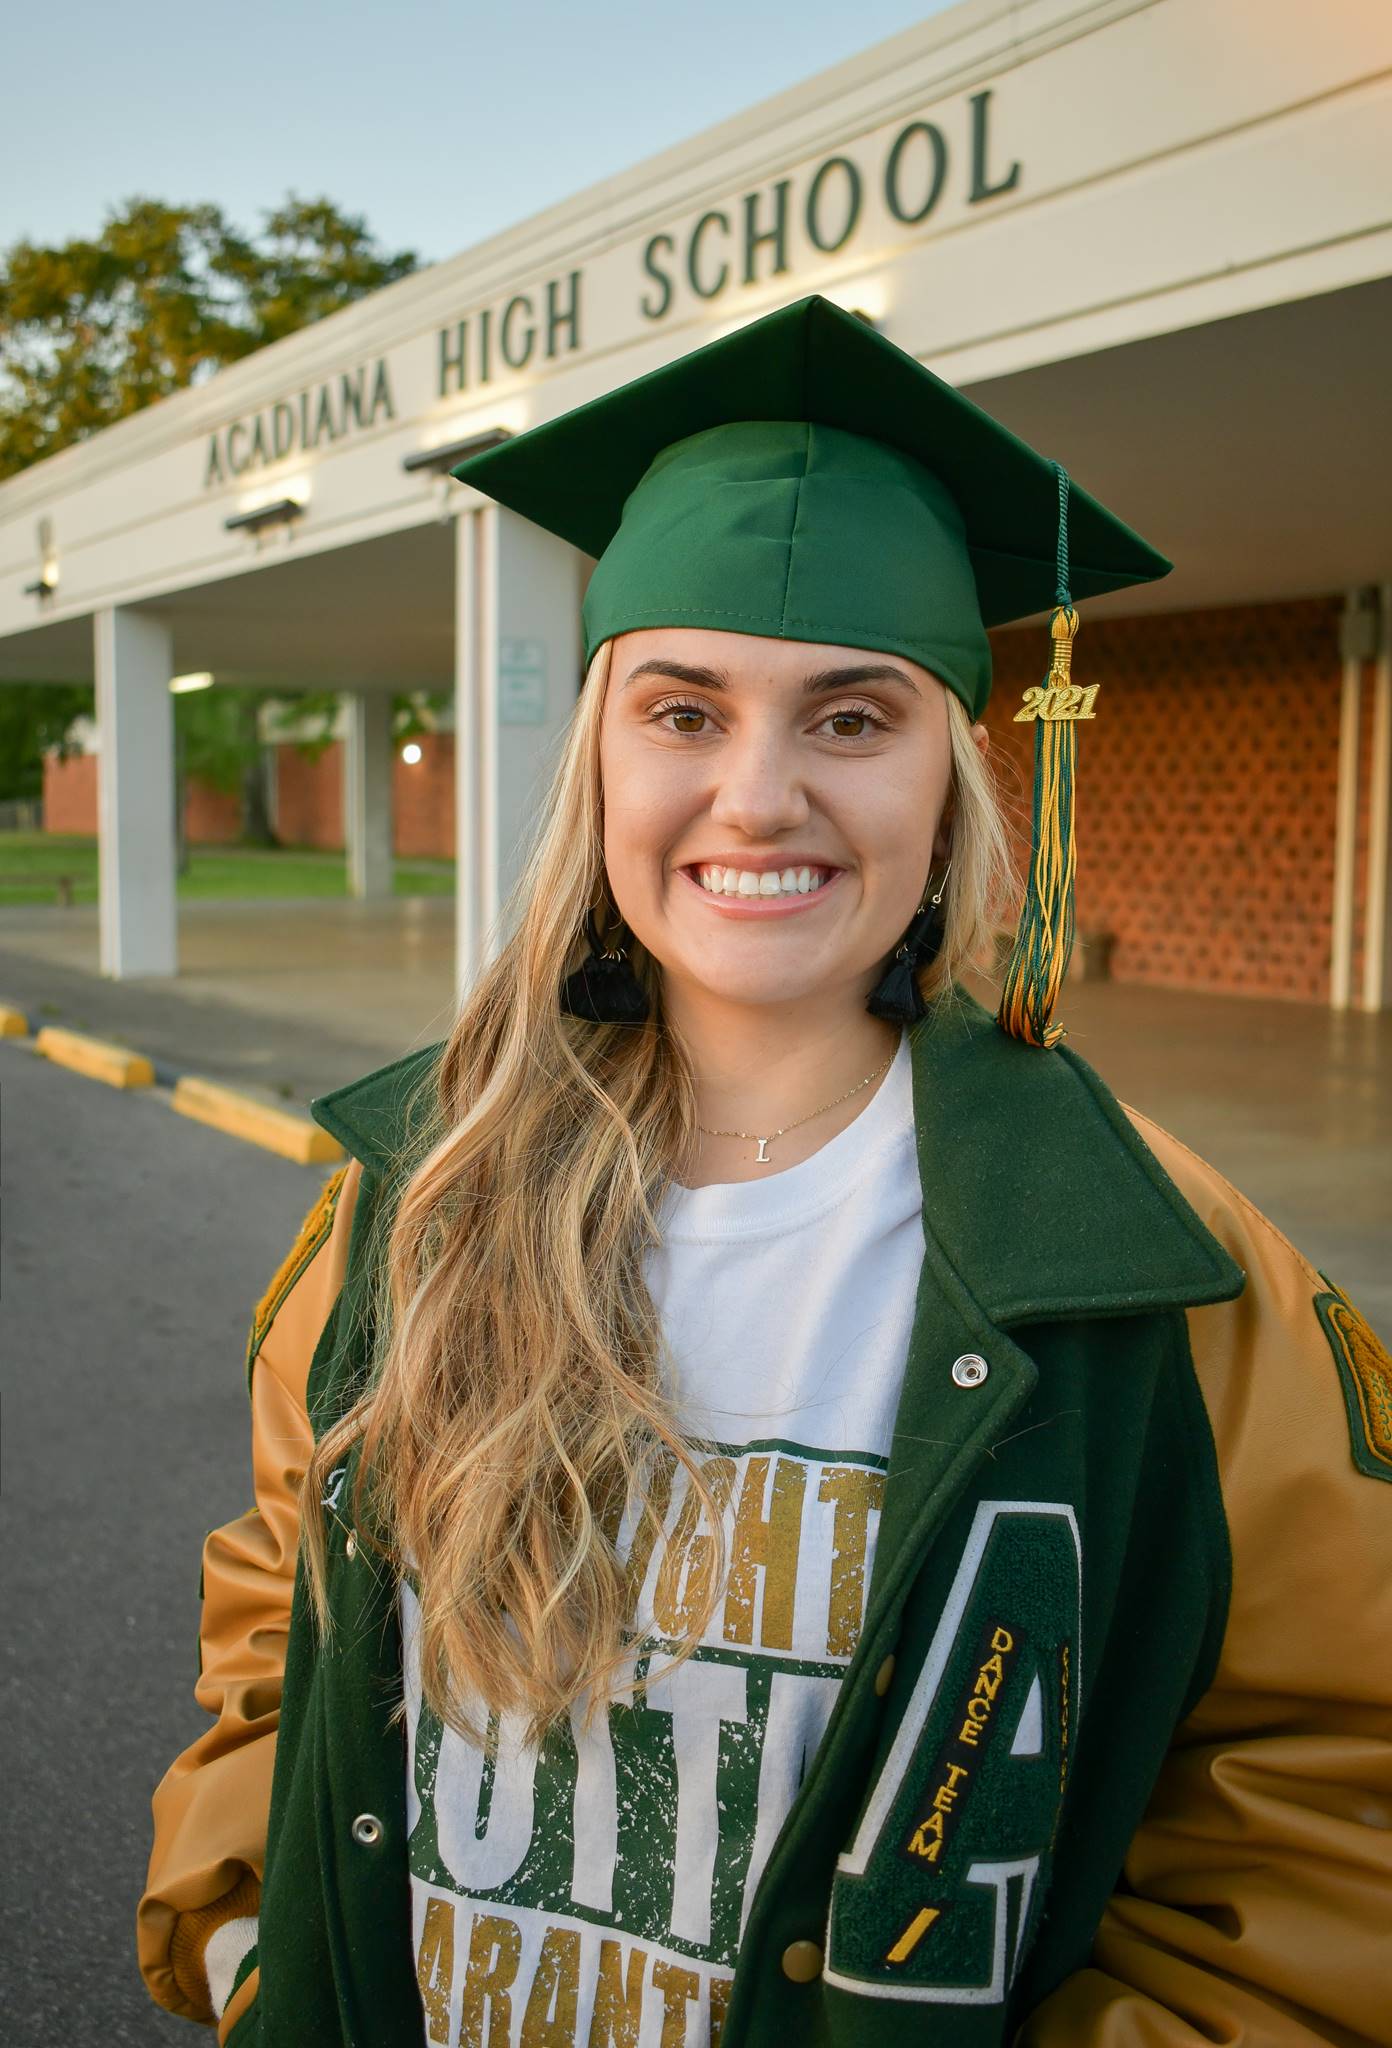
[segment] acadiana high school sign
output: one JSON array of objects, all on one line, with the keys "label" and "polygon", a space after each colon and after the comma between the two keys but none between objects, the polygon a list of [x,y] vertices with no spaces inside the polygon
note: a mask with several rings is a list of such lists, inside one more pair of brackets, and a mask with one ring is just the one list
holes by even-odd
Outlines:
[{"label": "acadiana high school sign", "polygon": [[390,421],[396,417],[386,360],[379,359],[303,390],[216,431],[209,439],[204,481],[206,487],[240,477],[247,472],[341,439],[353,430],[373,426],[380,416]]},{"label": "acadiana high school sign", "polygon": [[[1019,188],[1023,166],[993,152],[990,122],[991,88],[984,88],[953,110],[965,121],[913,119],[700,213],[679,227],[650,234],[634,251],[637,319],[659,324],[682,300],[719,301],[728,291],[791,272],[803,250],[818,259],[844,250],[858,240],[873,247],[925,225],[954,192],[968,209]],[[584,269],[574,269],[440,327],[435,337],[435,395],[441,399],[581,350]],[[308,453],[396,416],[387,360],[380,357],[220,428],[208,441],[204,487],[220,486],[296,453]],[[963,168],[955,180],[949,129],[966,127]]]},{"label": "acadiana high school sign", "polygon": [[[745,192],[725,206],[706,209],[681,231],[661,231],[648,236],[638,251],[638,317],[649,324],[663,321],[684,290],[700,301],[718,301],[734,284],[748,286],[793,270],[793,249],[802,242],[816,258],[837,253],[865,234],[869,221],[893,234],[922,226],[935,214],[952,184],[952,151],[944,125],[917,118],[882,136],[877,163],[863,154],[833,153],[800,173]],[[485,386],[499,376],[580,349],[583,271],[575,270],[531,292],[520,292],[440,329],[437,336],[437,397]],[[990,87],[968,96],[965,202],[970,207],[1018,189],[1023,169],[1018,159],[993,177],[990,126]]]}]

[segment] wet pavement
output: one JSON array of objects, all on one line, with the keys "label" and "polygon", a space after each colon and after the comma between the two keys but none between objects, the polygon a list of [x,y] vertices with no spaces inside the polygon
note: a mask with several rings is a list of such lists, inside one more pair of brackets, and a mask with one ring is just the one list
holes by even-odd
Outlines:
[{"label": "wet pavement", "polygon": [[[15,909],[0,914],[0,999],[25,1009],[34,1028],[48,1020],[117,1039],[150,1054],[164,1079],[183,1071],[205,1074],[289,1103],[300,1103],[447,1033],[453,1011],[453,902],[447,898],[415,896],[372,905],[351,900],[190,904],[180,909],[181,974],[175,979],[106,980],[99,975],[95,909]],[[1356,1300],[1381,1330],[1392,1331],[1392,1012],[1373,1015],[1246,997],[1213,996],[1127,984],[1074,981],[1059,1008],[1073,1048],[1094,1065],[1124,1102],[1147,1113],[1214,1164]]]},{"label": "wet pavement", "polygon": [[1123,1102],[1149,1115],[1219,1169],[1323,1271],[1349,1293],[1383,1335],[1392,1334],[1392,1013],[1334,1012],[1318,1006],[1108,983],[1083,983],[1069,991],[1058,1013],[1068,1027],[1070,1045],[1096,1068]]},{"label": "wet pavement", "polygon": [[0,1873],[0,2037],[14,2048],[63,2043],[69,2048],[211,2048],[213,2034],[156,2009],[145,1992],[135,1962],[135,1914],[151,1845],[151,1792],[171,1761],[210,1724],[197,1702],[200,1553],[206,1531],[243,1513],[252,1498],[245,1353],[252,1313],[321,1183],[325,1169],[297,1166],[168,1111],[154,1090],[122,1095],[0,1040],[0,1094],[3,1098],[5,1429],[0,1445],[0,1536],[7,1624],[0,1650],[4,1694],[6,1855]]},{"label": "wet pavement", "polygon": [[300,1104],[449,1031],[453,1011],[454,903],[452,898],[420,895],[376,903],[334,899],[194,903],[179,906],[179,976],[109,980],[100,975],[96,908],[12,909],[0,912],[0,1000],[24,1009],[34,1030],[46,1021],[117,1039],[177,1072],[195,1072]]}]

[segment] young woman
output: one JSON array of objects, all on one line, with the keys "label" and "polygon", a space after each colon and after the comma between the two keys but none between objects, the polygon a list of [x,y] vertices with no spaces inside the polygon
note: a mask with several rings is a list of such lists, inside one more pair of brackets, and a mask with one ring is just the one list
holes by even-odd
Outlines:
[{"label": "young woman", "polygon": [[1346,1299],[1208,1166],[1112,1096],[1049,1021],[1067,943],[1070,737],[1041,740],[1029,906],[999,1023],[958,978],[992,928],[1008,865],[979,715],[990,680],[985,626],[1056,602],[1051,717],[1092,708],[1067,674],[1072,594],[1163,573],[1164,560],[1076,490],[1069,566],[1066,479],[861,323],[812,298],[465,465],[480,486],[599,557],[585,600],[587,674],[506,936],[447,1039],[313,1105],[352,1156],[327,1185],[256,1314],[249,1348],[257,1508],[207,1541],[199,1700],[216,1718],[160,1784],[140,1956],[153,1995],[238,2047],[673,2048],[948,2041],[1060,2048],[1387,2041],[1392,1874],[1392,1438],[1388,1358]]}]

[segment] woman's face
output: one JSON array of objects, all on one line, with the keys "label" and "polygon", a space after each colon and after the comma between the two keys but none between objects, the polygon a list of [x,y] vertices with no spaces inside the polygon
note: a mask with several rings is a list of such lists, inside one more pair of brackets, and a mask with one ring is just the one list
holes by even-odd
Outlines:
[{"label": "woman's face", "polygon": [[617,908],[672,985],[698,988],[728,1001],[752,1004],[792,1001],[817,993],[867,994],[922,899],[931,865],[942,853],[940,825],[951,776],[946,689],[929,671],[905,657],[842,646],[703,629],[663,628],[616,635],[601,729],[605,863]]}]

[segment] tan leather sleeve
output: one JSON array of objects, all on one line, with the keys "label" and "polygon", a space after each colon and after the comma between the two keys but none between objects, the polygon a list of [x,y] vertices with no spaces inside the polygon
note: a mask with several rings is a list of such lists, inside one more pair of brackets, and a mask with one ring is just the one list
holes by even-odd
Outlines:
[{"label": "tan leather sleeve", "polygon": [[[1067,1979],[1018,2030],[1017,2048],[1307,2048],[1313,2043],[1392,2044],[1392,1487],[1355,1459],[1354,1418],[1332,1342],[1313,1304],[1330,1291],[1312,1266],[1222,1177],[1144,1116],[1127,1113],[1202,1220],[1249,1275],[1239,1299],[1187,1312],[1197,1376],[1214,1433],[1233,1558],[1231,1609],[1213,1684],[1177,1732],[1096,1937],[1091,1966]],[[1366,1324],[1361,1324],[1365,1372],[1392,1395],[1392,1369]]]},{"label": "tan leather sleeve", "polygon": [[214,1722],[172,1763],[153,1795],[154,1837],[147,1882],[136,1916],[139,1964],[153,1998],[172,2012],[207,2022],[213,2019],[203,1965],[203,1946],[218,1924],[258,1912],[275,1745],[298,1541],[299,1494],[312,1442],[305,1397],[311,1358],[343,1281],[361,1167],[355,1159],[328,1178],[254,1315],[249,1351],[255,1507],[209,1535],[204,1546],[200,1673],[193,1695]]}]

